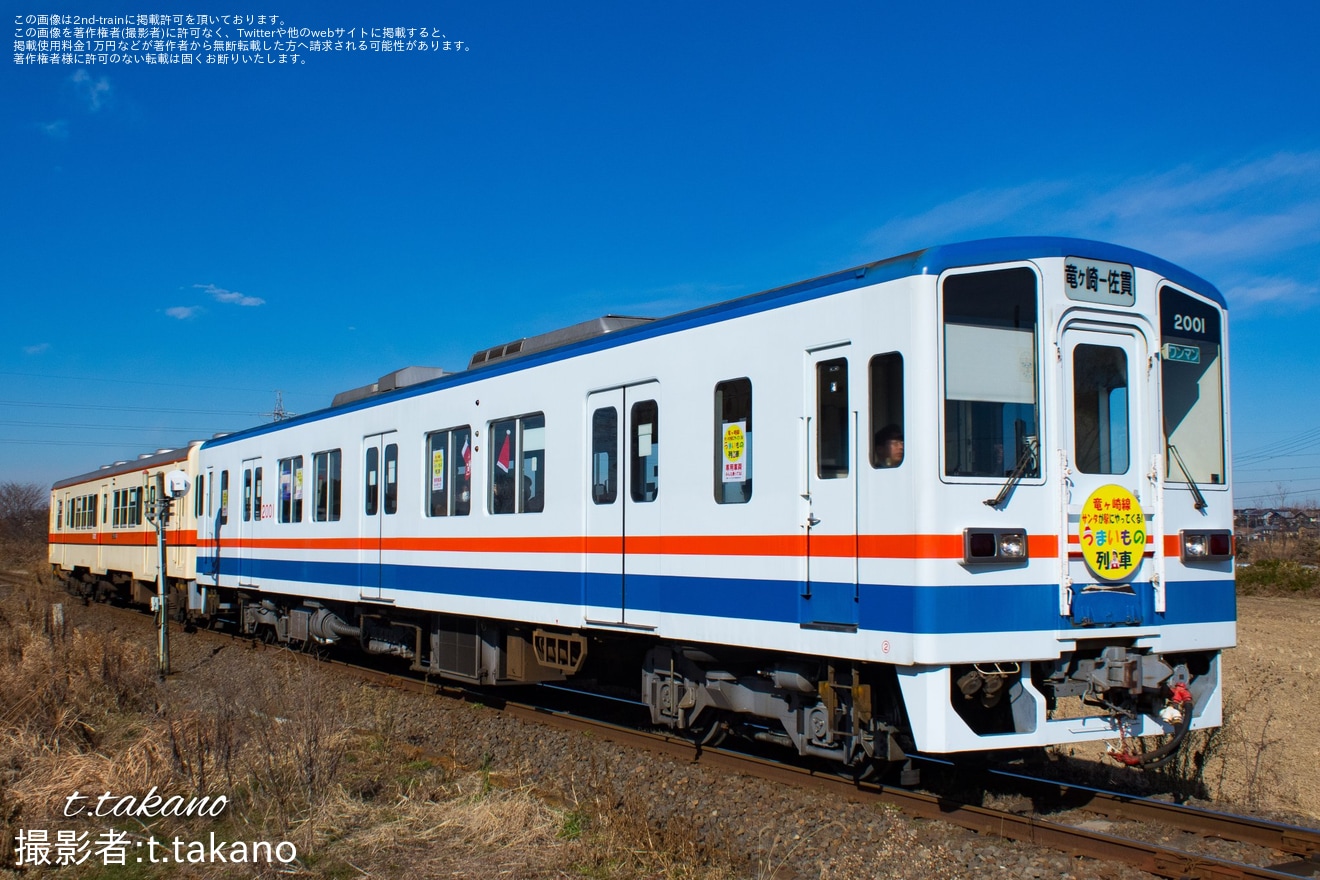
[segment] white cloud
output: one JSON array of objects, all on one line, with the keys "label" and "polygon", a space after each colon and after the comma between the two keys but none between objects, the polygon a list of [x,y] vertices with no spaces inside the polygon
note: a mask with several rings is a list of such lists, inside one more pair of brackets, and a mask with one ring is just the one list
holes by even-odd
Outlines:
[{"label": "white cloud", "polygon": [[628,314],[652,317],[661,317],[743,295],[748,291],[740,286],[703,282],[686,282],[639,292],[637,299],[626,303]]},{"label": "white cloud", "polygon": [[165,314],[173,318],[180,320],[187,320],[199,314],[201,310],[198,306],[177,306],[165,309]]},{"label": "white cloud", "polygon": [[1263,277],[1246,278],[1240,283],[1227,284],[1223,290],[1230,306],[1247,309],[1263,306],[1304,307],[1320,304],[1320,285],[1301,283],[1293,278]]},{"label": "white cloud", "polygon": [[69,126],[67,120],[58,120],[48,123],[39,123],[38,127],[41,132],[47,136],[54,139],[61,140],[67,139],[69,135]]},{"label": "white cloud", "polygon": [[256,297],[248,296],[241,293],[220,288],[213,284],[194,284],[193,288],[202,289],[219,302],[248,307],[262,306],[266,300]]},{"label": "white cloud", "polygon": [[892,219],[876,229],[866,237],[866,244],[887,254],[896,255],[915,248],[950,242],[967,238],[1006,234],[1021,234],[1038,231],[1038,225],[1015,226],[1011,232],[1004,232],[1006,219],[1037,215],[1042,206],[1066,197],[1071,186],[1069,182],[1038,181],[1015,187],[977,190],[936,206],[920,214]]},{"label": "white cloud", "polygon": [[1272,304],[1303,306],[1320,304],[1314,283],[1298,280],[1309,262],[1299,261],[1298,279],[1288,276],[1287,253],[1320,247],[1320,152],[1276,154],[1214,167],[1184,165],[1171,170],[1126,178],[1091,176],[1032,181],[1015,186],[974,191],[910,216],[891,219],[866,236],[867,253],[897,254],[916,247],[989,236],[1029,234],[1060,234],[1111,241],[1156,254],[1212,280],[1231,278],[1229,304],[1250,308]]},{"label": "white cloud", "polygon": [[51,347],[49,343],[41,343],[38,344],[27,346],[23,348],[24,353],[28,355],[36,355],[44,353]]},{"label": "white cloud", "polygon": [[104,76],[94,79],[90,73],[84,69],[79,69],[72,75],[71,80],[91,111],[96,113],[113,100],[113,92],[108,78]]}]

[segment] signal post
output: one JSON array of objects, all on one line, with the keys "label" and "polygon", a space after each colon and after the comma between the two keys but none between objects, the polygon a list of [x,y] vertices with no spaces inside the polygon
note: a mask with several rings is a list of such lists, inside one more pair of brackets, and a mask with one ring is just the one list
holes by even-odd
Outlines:
[{"label": "signal post", "polygon": [[158,566],[157,596],[155,602],[156,619],[158,630],[158,674],[162,680],[168,675],[170,667],[168,637],[168,583],[166,567],[166,534],[174,500],[186,495],[190,487],[190,482],[185,471],[175,470],[167,474],[156,474],[155,498],[148,510],[148,518],[154,526],[157,534]]}]

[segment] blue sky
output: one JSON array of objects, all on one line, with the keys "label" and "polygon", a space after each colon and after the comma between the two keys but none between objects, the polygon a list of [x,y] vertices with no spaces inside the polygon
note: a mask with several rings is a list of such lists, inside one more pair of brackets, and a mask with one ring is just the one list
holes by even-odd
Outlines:
[{"label": "blue sky", "polygon": [[[661,315],[934,244],[996,235],[1061,234],[1109,240],[1160,255],[1216,283],[1229,300],[1238,504],[1320,500],[1320,280],[1320,54],[1306,48],[1320,28],[1320,6],[1311,3],[917,4],[838,2],[455,2],[358,4],[301,1],[270,6],[226,4],[214,14],[273,14],[296,28],[426,28],[463,47],[431,52],[310,52],[285,65],[15,64],[12,49],[0,82],[4,151],[0,245],[5,331],[0,338],[0,479],[48,483],[116,459],[261,422],[282,390],[285,409],[300,413],[327,406],[333,394],[410,364],[462,369],[473,350],[608,313]],[[68,13],[135,16],[152,10],[109,0]],[[8,22],[62,8],[5,1]]]}]

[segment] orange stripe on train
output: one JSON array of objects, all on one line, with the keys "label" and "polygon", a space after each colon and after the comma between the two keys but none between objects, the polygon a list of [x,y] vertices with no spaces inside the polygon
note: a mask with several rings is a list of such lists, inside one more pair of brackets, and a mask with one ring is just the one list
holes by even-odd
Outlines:
[{"label": "orange stripe on train", "polygon": [[[450,552],[455,553],[499,553],[615,555],[623,553],[665,556],[721,556],[802,557],[808,553],[808,538],[804,535],[619,536],[575,536],[553,537],[467,537],[335,538],[221,538],[221,549]],[[816,535],[810,539],[810,554],[820,557],[894,559],[960,559],[964,556],[962,535]],[[1056,535],[1035,535],[1028,538],[1029,555],[1034,558],[1057,557],[1060,544]],[[203,539],[203,547],[215,545]]]},{"label": "orange stripe on train", "polygon": [[[105,531],[105,532],[61,533],[48,533],[48,545],[67,545],[117,547],[154,547],[157,542],[155,532],[125,532]],[[167,530],[166,537],[168,546],[195,546],[197,542],[196,530]]]}]

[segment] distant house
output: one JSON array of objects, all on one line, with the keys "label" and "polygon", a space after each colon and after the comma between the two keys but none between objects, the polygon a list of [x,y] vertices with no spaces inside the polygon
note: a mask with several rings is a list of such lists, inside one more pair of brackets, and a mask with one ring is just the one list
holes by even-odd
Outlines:
[{"label": "distant house", "polygon": [[1249,540],[1258,540],[1270,537],[1301,535],[1315,536],[1320,534],[1320,510],[1312,508],[1243,508],[1235,511],[1235,531],[1240,539]]}]

